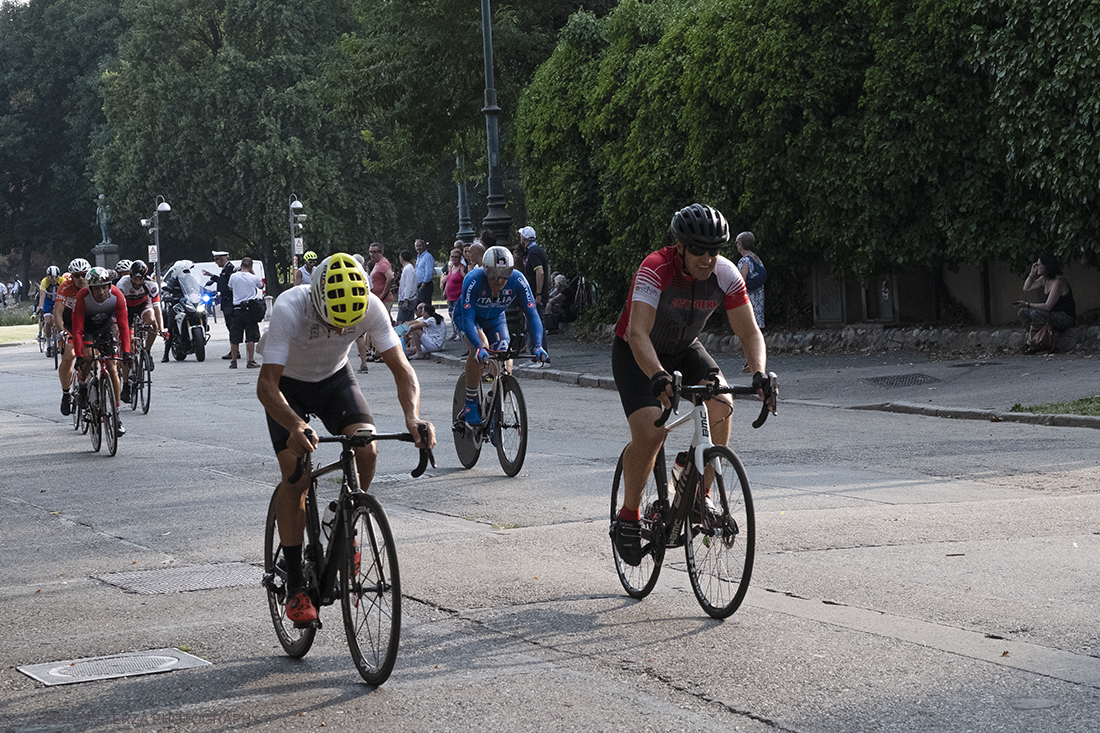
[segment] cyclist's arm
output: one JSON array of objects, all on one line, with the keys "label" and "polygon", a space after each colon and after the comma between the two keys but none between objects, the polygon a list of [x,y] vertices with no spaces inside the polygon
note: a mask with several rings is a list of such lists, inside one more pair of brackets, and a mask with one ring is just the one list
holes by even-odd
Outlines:
[{"label": "cyclist's arm", "polygon": [[317,436],[307,437],[305,433],[309,426],[289,405],[278,386],[285,365],[264,363],[261,368],[257,383],[257,395],[267,414],[290,433],[286,444],[296,456],[313,450],[317,444]]},{"label": "cyclist's arm", "polygon": [[729,324],[740,341],[750,372],[754,373],[758,372],[766,373],[766,348],[764,338],[758,327],[750,304],[748,303],[726,311]]},{"label": "cyclist's arm", "polygon": [[120,290],[115,286],[111,286],[111,294],[116,295],[116,305],[115,318],[119,333],[120,346],[123,354],[129,354],[131,349],[131,335],[126,302],[125,298]]},{"label": "cyclist's arm", "polygon": [[53,317],[55,326],[59,331],[64,330],[63,315],[65,307],[65,300],[59,295],[55,298],[53,310]]},{"label": "cyclist's arm", "polygon": [[521,290],[520,297],[524,298],[523,304],[527,317],[528,328],[532,331],[536,347],[543,347],[543,325],[536,309],[534,297],[524,276],[520,274],[516,281]]},{"label": "cyclist's arm", "polygon": [[[434,426],[420,418],[418,413],[420,393],[418,379],[401,346],[395,346],[379,354],[382,360],[392,373],[397,389],[399,402],[403,411],[407,430],[415,439],[415,444],[418,448],[435,447]],[[428,426],[430,446],[423,446],[419,434],[419,425]]]},{"label": "cyclist's arm", "polygon": [[[640,369],[650,378],[664,370],[650,338],[650,334],[655,324],[657,311],[655,307],[650,304],[635,300],[631,303],[630,318],[627,330],[627,342]],[[658,397],[666,408],[671,404],[667,396],[663,394]]]},{"label": "cyclist's arm", "polygon": [[455,316],[458,320],[459,329],[466,337],[470,344],[476,346],[482,343],[477,327],[475,294],[479,285],[478,271],[467,274],[464,279],[462,291],[455,307]]}]

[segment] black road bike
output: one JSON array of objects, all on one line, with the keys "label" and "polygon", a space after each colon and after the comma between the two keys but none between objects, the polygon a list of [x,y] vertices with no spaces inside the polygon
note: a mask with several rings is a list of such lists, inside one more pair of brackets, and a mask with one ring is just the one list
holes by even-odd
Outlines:
[{"label": "black road bike", "polygon": [[[341,443],[340,460],[311,471],[306,504],[306,539],[302,559],[307,591],[317,609],[340,602],[348,645],[358,671],[368,684],[379,686],[391,675],[396,659],[400,635],[401,605],[400,578],[395,543],[386,514],[375,497],[361,490],[355,462],[355,449],[376,441],[394,440],[414,443],[410,433],[379,434],[364,429],[351,436],[319,437],[320,443]],[[263,580],[277,637],[288,655],[301,659],[309,650],[321,625],[320,620],[307,625],[297,625],[286,617],[287,590],[285,566],[276,523],[277,487],[270,502],[265,531]],[[317,479],[334,472],[343,472],[339,496],[327,504],[324,525],[318,508]],[[412,472],[413,478],[422,475],[428,464],[436,466],[431,450],[421,448],[419,465]],[[296,483],[309,467],[309,456],[303,456],[289,482]],[[422,444],[428,441],[427,428],[421,429]]]}]

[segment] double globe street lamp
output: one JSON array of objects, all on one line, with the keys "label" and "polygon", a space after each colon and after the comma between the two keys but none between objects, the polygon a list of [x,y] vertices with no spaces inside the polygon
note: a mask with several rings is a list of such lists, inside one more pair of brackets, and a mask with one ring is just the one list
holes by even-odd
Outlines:
[{"label": "double globe street lamp", "polygon": [[289,198],[289,215],[290,237],[292,257],[291,283],[293,283],[293,272],[298,266],[298,255],[304,253],[304,244],[302,238],[297,236],[298,232],[304,226],[301,222],[307,219],[307,215],[301,212],[304,204],[292,193]]},{"label": "double globe street lamp", "polygon": [[149,228],[148,232],[154,236],[154,246],[155,258],[154,273],[156,276],[155,280],[159,284],[160,267],[161,261],[159,238],[159,213],[167,213],[171,211],[171,207],[166,201],[164,195],[156,195],[154,202],[154,212],[151,219],[141,219],[140,222],[143,227]]}]

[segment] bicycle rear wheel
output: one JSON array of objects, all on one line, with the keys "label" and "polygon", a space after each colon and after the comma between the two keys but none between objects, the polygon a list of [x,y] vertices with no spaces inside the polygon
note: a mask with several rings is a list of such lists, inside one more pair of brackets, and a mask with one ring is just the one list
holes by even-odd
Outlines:
[{"label": "bicycle rear wheel", "polygon": [[464,414],[466,395],[465,378],[463,374],[459,378],[454,392],[452,418],[452,430],[457,456],[462,466],[468,469],[473,467],[477,462],[481,449],[481,441],[475,437],[474,430],[465,424]]},{"label": "bicycle rear wheel", "polygon": [[92,447],[95,452],[99,451],[102,443],[103,423],[102,405],[100,396],[102,387],[99,376],[94,376],[88,381],[87,392],[88,411],[87,420]]},{"label": "bicycle rear wheel", "polygon": [[724,446],[715,446],[703,453],[706,463],[715,467],[713,485],[710,492],[713,510],[707,508],[705,490],[701,478],[697,486],[695,505],[691,515],[689,540],[685,543],[688,571],[693,590],[703,610],[712,617],[722,619],[734,613],[743,601],[749,585],[754,561],[755,527],[754,510],[748,481],[742,463],[734,453]]},{"label": "bicycle rear wheel", "polygon": [[110,456],[117,454],[119,417],[118,412],[118,403],[114,391],[113,382],[108,375],[103,381],[101,392],[101,407],[103,415],[103,431],[106,437],[107,448]]},{"label": "bicycle rear wheel", "polygon": [[664,556],[664,530],[663,517],[667,515],[667,503],[667,488],[663,447],[658,456],[653,473],[649,476],[643,490],[640,508],[641,512],[643,557],[639,566],[629,565],[620,557],[614,541],[614,532],[625,493],[623,485],[623,451],[617,464],[613,481],[610,517],[613,555],[618,576],[627,594],[636,599],[644,598],[653,590],[660,573]]},{"label": "bicycle rear wheel", "polygon": [[264,574],[262,583],[267,592],[270,612],[278,640],[286,653],[292,657],[301,658],[309,651],[315,638],[317,629],[313,627],[303,628],[296,628],[293,622],[286,617],[285,608],[287,597],[286,575],[281,545],[278,540],[276,522],[276,501],[279,488],[276,488],[269,505],[264,538]]},{"label": "bicycle rear wheel", "polygon": [[395,544],[387,518],[381,506],[372,495],[361,496],[351,515],[351,532],[341,569],[341,586],[344,590],[341,602],[348,644],[355,664],[364,680],[371,685],[381,685],[390,675],[395,663],[399,644],[401,617],[400,579]]},{"label": "bicycle rear wheel", "polygon": [[498,378],[499,412],[494,411],[495,421],[491,428],[493,432],[499,461],[507,476],[514,477],[521,470],[525,457],[528,433],[527,413],[524,398],[518,382],[512,375],[504,374]]}]

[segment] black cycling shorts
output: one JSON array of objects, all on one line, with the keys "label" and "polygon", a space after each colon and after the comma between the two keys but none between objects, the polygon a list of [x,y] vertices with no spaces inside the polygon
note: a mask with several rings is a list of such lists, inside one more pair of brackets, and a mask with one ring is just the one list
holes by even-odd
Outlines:
[{"label": "black cycling shorts", "polygon": [[[652,395],[651,380],[639,367],[628,343],[620,337],[615,337],[612,350],[612,364],[613,374],[625,414],[628,418],[637,410],[646,407],[661,407],[659,400]],[[702,383],[713,369],[718,369],[717,364],[697,338],[683,351],[675,355],[658,355],[664,370],[670,374],[677,370],[681,372],[684,384],[692,385]],[[725,384],[725,378],[719,370],[719,379]]]},{"label": "black cycling shorts", "polygon": [[[339,436],[348,426],[358,423],[373,424],[373,418],[368,404],[360,388],[351,364],[347,363],[342,370],[319,382],[305,382],[284,376],[280,378],[279,388],[289,405],[300,417],[308,422],[311,415],[319,417],[330,434]],[[269,432],[276,455],[286,449],[290,433],[265,411]]]}]

